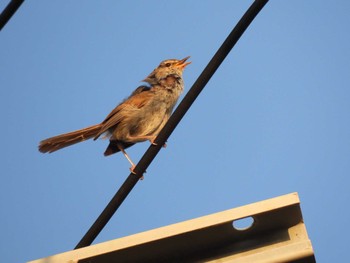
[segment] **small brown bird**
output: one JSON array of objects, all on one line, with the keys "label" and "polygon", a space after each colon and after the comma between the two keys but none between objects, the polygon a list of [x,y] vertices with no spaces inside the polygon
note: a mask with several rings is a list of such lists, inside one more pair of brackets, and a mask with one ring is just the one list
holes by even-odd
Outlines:
[{"label": "small brown bird", "polygon": [[184,86],[182,75],[184,68],[192,62],[186,62],[189,57],[180,60],[174,59],[165,60],[143,80],[150,85],[138,87],[130,96],[121,103],[106,117],[104,121],[98,124],[43,140],[39,145],[39,151],[43,153],[50,153],[71,145],[93,138],[95,140],[102,135],[108,136],[110,141],[104,155],[107,156],[121,151],[132,165],[131,170],[133,172],[135,165],[125,151],[125,149],[139,142],[149,140],[153,145],[155,138],[168,120],[179,97],[183,90]]}]

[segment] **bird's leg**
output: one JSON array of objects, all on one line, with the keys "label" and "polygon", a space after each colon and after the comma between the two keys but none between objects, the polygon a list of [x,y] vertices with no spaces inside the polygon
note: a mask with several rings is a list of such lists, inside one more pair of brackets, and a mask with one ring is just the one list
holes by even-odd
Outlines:
[{"label": "bird's leg", "polygon": [[[157,145],[157,143],[155,143],[155,140],[157,136],[151,135],[153,136],[128,136],[129,139],[133,140],[137,139],[135,140],[149,140],[152,145]],[[164,143],[163,148],[166,148],[167,144],[166,146],[166,143]]]},{"label": "bird's leg", "polygon": [[[130,172],[136,175],[136,173],[134,171],[136,165],[133,162],[122,146],[119,144],[117,144],[118,149],[122,152],[131,165],[130,170]],[[143,176],[139,179],[143,180],[144,178]]]}]

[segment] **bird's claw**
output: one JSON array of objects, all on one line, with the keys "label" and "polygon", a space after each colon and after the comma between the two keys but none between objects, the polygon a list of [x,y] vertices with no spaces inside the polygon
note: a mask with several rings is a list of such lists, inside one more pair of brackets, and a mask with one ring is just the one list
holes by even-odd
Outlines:
[{"label": "bird's claw", "polygon": [[[158,145],[155,141],[155,137],[154,139],[150,140],[151,144],[155,146]],[[167,147],[167,145],[165,142],[162,147],[165,148]]]},{"label": "bird's claw", "polygon": [[[133,166],[129,168],[130,172],[135,175],[137,175],[137,174],[134,170],[136,166],[135,165],[131,165]],[[143,180],[144,178],[143,174],[140,178],[140,180]],[[146,171],[145,172],[146,174]]]},{"label": "bird's claw", "polygon": [[135,165],[132,165],[129,169],[131,173],[136,175],[136,172],[134,171],[135,167]]}]

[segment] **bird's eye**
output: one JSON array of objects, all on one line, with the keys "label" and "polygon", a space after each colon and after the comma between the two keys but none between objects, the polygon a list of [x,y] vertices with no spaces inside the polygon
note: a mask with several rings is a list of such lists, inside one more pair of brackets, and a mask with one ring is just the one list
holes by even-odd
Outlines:
[{"label": "bird's eye", "polygon": [[166,67],[170,67],[171,65],[171,63],[166,63],[165,65]]}]

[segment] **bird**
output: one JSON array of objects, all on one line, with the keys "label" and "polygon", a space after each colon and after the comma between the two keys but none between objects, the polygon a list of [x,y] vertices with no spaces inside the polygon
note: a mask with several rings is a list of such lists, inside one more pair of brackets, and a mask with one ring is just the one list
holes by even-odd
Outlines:
[{"label": "bird", "polygon": [[38,148],[41,153],[51,153],[74,144],[91,139],[96,140],[100,137],[109,138],[109,144],[104,153],[105,156],[109,156],[118,152],[122,152],[131,165],[130,171],[134,173],[135,164],[125,150],[137,143],[149,140],[151,144],[155,144],[155,139],[170,117],[179,97],[184,89],[184,83],[182,75],[185,67],[191,63],[187,61],[190,57],[189,56],[182,59],[168,59],[161,62],[143,81],[147,85],[142,85],[135,89],[129,96],[113,109],[101,123],[84,128],[45,139],[40,142]]}]

